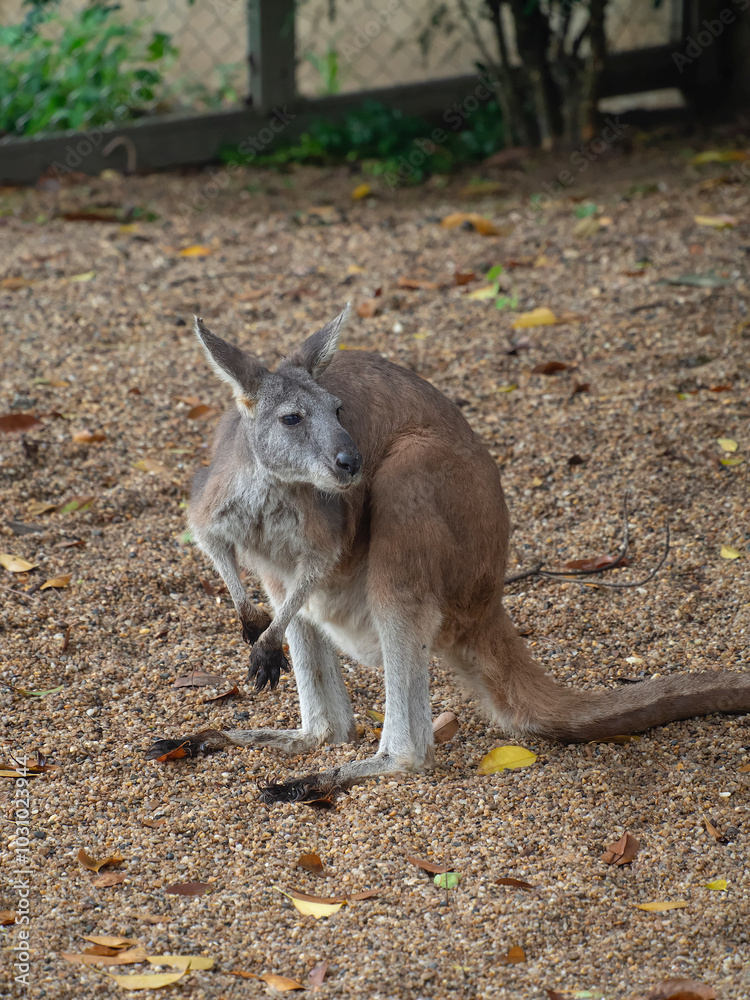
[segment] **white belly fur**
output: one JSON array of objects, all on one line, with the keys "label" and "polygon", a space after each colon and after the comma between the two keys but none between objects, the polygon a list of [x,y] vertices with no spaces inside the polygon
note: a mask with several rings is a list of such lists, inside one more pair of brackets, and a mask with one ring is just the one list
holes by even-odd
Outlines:
[{"label": "white belly fur", "polygon": [[379,636],[368,612],[363,584],[355,584],[344,592],[318,591],[309,599],[302,612],[305,617],[323,630],[339,650],[349,657],[364,665],[378,668],[382,667],[382,654]]}]

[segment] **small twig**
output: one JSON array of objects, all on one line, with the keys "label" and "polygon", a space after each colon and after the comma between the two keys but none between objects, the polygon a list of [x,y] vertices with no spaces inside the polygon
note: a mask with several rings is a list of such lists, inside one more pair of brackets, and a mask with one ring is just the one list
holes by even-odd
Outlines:
[{"label": "small twig", "polygon": [[23,597],[35,596],[33,591],[31,592],[24,592],[16,590],[10,586],[4,585],[0,585],[1,588],[17,595]]},{"label": "small twig", "polygon": [[639,587],[653,579],[663,565],[666,560],[670,550],[670,534],[669,523],[667,522],[665,530],[665,548],[661,558],[655,567],[642,580],[628,583],[621,583],[585,582],[589,586],[600,587],[612,589],[629,589]]},{"label": "small twig", "polygon": [[544,563],[540,562],[531,568],[506,577],[504,581],[505,585],[512,583],[537,575],[540,571],[543,564]]}]

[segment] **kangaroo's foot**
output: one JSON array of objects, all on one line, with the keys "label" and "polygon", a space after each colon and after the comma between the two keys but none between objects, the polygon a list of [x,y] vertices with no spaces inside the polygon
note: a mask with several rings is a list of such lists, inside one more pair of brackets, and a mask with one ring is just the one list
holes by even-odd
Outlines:
[{"label": "kangaroo's foot", "polygon": [[257,643],[251,651],[248,677],[254,680],[255,690],[259,692],[267,685],[273,690],[277,687],[281,672],[289,670],[289,663],[281,647],[267,647],[261,643]]},{"label": "kangaroo's foot", "polygon": [[173,759],[180,757],[193,757],[225,749],[233,744],[224,733],[210,728],[181,738],[175,739],[159,738],[146,750],[146,760],[159,759],[167,754],[173,754]]}]

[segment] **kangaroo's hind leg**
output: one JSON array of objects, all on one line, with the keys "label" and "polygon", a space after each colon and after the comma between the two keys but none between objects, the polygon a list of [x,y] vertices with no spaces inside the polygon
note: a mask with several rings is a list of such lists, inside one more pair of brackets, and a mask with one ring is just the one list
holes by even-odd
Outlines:
[{"label": "kangaroo's hind leg", "polygon": [[233,746],[248,747],[268,747],[286,754],[299,754],[311,751],[325,743],[339,744],[353,741],[356,736],[356,725],[350,700],[341,672],[337,655],[327,638],[316,625],[297,614],[289,625],[287,633],[300,703],[302,726],[298,729],[277,729],[267,728],[221,731],[210,729],[200,731],[178,739],[158,739],[147,749],[147,759],[156,759],[171,751],[181,748],[184,756],[192,757]]}]

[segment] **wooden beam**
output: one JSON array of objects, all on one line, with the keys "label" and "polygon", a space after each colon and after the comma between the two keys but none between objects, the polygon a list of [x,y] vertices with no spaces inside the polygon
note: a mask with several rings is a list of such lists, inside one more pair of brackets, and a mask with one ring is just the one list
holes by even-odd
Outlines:
[{"label": "wooden beam", "polygon": [[295,40],[295,0],[248,0],[248,57],[250,73],[250,97],[254,108],[267,112],[274,107],[290,103],[294,100],[296,91],[295,70],[296,63]]}]

